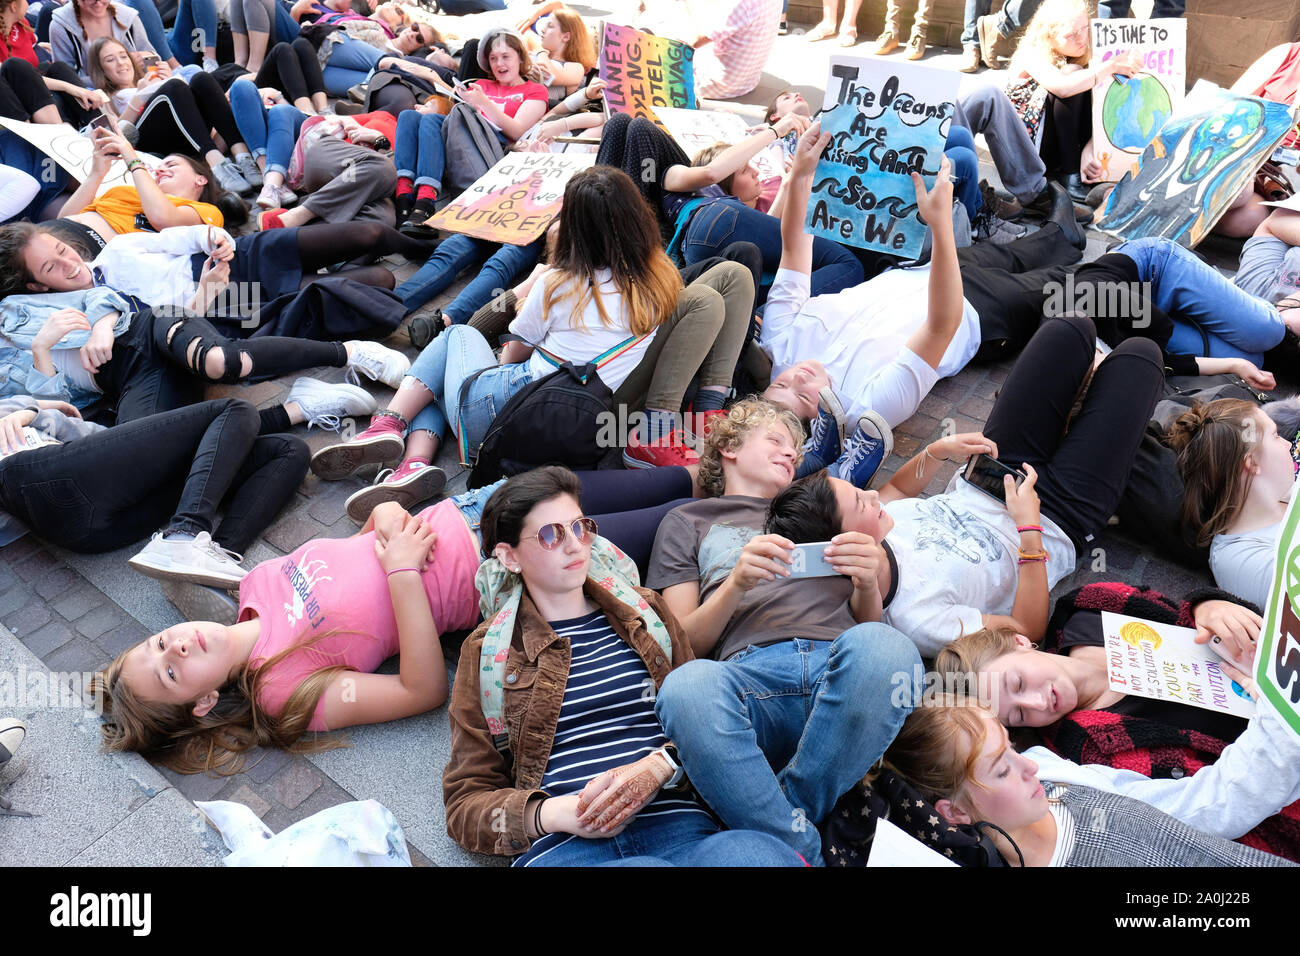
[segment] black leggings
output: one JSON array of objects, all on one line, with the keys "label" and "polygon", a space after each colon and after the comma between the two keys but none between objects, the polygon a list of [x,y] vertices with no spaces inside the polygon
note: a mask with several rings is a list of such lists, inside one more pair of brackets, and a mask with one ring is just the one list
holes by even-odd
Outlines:
[{"label": "black leggings", "polygon": [[[600,534],[625,552],[637,565],[644,581],[659,524],[668,512],[692,499],[692,482],[688,471],[680,466],[641,470],[613,469],[578,473],[582,486],[580,505],[584,513],[596,520]],[[642,507],[627,511],[629,502],[638,502]]]},{"label": "black leggings", "polygon": [[399,82],[390,82],[371,94],[369,105],[372,111],[385,111],[397,117],[404,110],[414,108],[417,104],[415,95],[408,87]]},{"label": "black leggings", "polygon": [[1103,527],[1119,505],[1138,448],[1165,380],[1160,348],[1150,339],[1128,338],[1103,360],[1092,378],[1080,412],[1070,421],[1068,417],[1095,359],[1096,331],[1091,319],[1070,317],[1045,320],[1013,366],[983,430],[997,445],[1000,462],[1017,467],[1029,462],[1039,474],[1036,486],[1042,512],[1068,533],[1080,555],[1086,552],[1086,542]]},{"label": "black leggings", "polygon": [[257,87],[272,87],[279,90],[290,103],[326,91],[316,49],[305,38],[297,37],[290,43],[277,43],[271,48],[254,80]]},{"label": "black leggings", "polygon": [[[310,451],[304,442],[291,435],[259,435],[260,415],[250,403],[235,399],[223,399],[188,406],[128,422],[64,444],[45,446],[0,460],[0,504],[42,538],[81,553],[107,552],[136,542],[162,527],[192,534],[208,531],[222,546],[242,553],[294,495],[306,471]],[[226,517],[217,524],[217,510],[224,500],[227,506]]]},{"label": "black leggings", "polygon": [[209,131],[215,128],[228,149],[242,140],[229,104],[218,82],[208,73],[197,73],[188,84],[178,78],[166,80],[149,100],[135,124],[139,132],[137,147],[141,150],[160,154],[179,153],[200,158],[216,148]]},{"label": "black leggings", "polygon": [[0,63],[0,116],[24,122],[31,121],[33,114],[47,106],[55,104],[64,120],[79,128],[85,125],[97,111],[87,111],[69,94],[51,92],[45,83],[45,76],[81,87],[81,82],[71,65],[59,62],[46,64],[39,69],[17,57],[11,57]]},{"label": "black leggings", "polygon": [[1049,176],[1063,176],[1079,173],[1082,149],[1092,137],[1091,89],[1068,98],[1061,98],[1048,94],[1044,117],[1040,154]]},{"label": "black leggings", "polygon": [[[246,354],[259,377],[272,377],[321,365],[340,367],[346,364],[346,351],[342,343],[260,335],[237,343],[221,334],[212,324],[199,317],[180,319],[147,311],[134,314],[129,330],[115,340],[112,357],[96,372],[96,382],[110,404],[114,404],[118,423],[137,420],[202,400],[205,382],[230,383],[241,380],[238,374],[241,357]],[[283,421],[279,406],[262,417],[267,430]],[[208,367],[209,355],[215,348],[222,357],[221,368]]]},{"label": "black leggings", "polygon": [[[297,232],[299,257],[304,275],[304,284],[321,277],[312,274],[321,268],[338,263],[398,253],[413,261],[423,262],[437,249],[438,241],[412,239],[393,228],[377,222],[358,221],[343,223],[315,222],[298,228]],[[344,272],[350,277],[355,278],[352,272]],[[384,283],[372,282],[366,284],[379,285]],[[384,272],[392,272],[383,267]]]}]

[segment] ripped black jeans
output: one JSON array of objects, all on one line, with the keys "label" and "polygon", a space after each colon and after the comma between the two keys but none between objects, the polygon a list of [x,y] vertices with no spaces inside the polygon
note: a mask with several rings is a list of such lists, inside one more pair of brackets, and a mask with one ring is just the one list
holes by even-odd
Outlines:
[{"label": "ripped black jeans", "polygon": [[347,358],[343,343],[268,336],[239,340],[228,339],[210,322],[202,317],[155,313],[147,309],[134,314],[129,330],[115,340],[112,357],[96,372],[96,381],[109,405],[116,407],[116,420],[121,423],[192,404],[203,399],[205,383],[231,383],[272,378],[295,371],[318,366],[343,367]]}]

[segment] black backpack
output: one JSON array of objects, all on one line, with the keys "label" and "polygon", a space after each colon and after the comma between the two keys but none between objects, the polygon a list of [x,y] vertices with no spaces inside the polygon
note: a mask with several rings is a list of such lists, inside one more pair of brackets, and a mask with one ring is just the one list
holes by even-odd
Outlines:
[{"label": "black backpack", "polygon": [[[579,471],[612,466],[611,462],[621,456],[618,447],[602,448],[598,440],[603,416],[612,415],[613,393],[596,373],[599,365],[590,363],[579,366],[565,362],[552,373],[530,383],[510,398],[492,422],[473,461],[468,487],[472,490],[543,465],[560,464]],[[462,396],[466,393],[471,377],[462,388]]]}]

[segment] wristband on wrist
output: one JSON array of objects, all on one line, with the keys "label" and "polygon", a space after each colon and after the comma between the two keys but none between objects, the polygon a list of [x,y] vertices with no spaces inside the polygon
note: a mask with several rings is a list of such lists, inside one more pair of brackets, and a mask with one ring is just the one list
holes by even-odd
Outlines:
[{"label": "wristband on wrist", "polygon": [[1018,526],[1017,529],[1018,533],[1035,532],[1042,533],[1043,529],[1040,525],[1028,525]]},{"label": "wristband on wrist", "polygon": [[134,158],[126,164],[126,169],[128,173],[132,173],[140,168],[144,168],[145,166],[144,162],[138,158]]},{"label": "wristband on wrist", "polygon": [[404,567],[391,570],[387,572],[387,576],[391,577],[392,574],[397,573],[410,571],[420,573],[420,569],[413,567]]},{"label": "wristband on wrist", "polygon": [[546,798],[543,798],[537,802],[534,812],[533,821],[534,829],[538,838],[548,835],[548,831],[545,830],[541,822],[541,810]]},{"label": "wristband on wrist", "polygon": [[1048,557],[1046,550],[1040,550],[1036,552],[1026,552],[1023,548],[1018,548],[1018,563],[1021,564],[1028,562],[1046,561]]}]

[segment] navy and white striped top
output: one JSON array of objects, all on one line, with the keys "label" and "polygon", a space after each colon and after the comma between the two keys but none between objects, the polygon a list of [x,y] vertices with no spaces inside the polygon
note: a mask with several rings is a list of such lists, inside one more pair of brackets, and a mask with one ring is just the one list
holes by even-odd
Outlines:
[{"label": "navy and white striped top", "polygon": [[[580,792],[590,780],[608,770],[634,763],[668,742],[655,712],[655,685],[645,665],[635,650],[623,641],[600,610],[580,618],[549,623],[559,638],[568,640],[571,650],[570,670],[553,743],[541,787],[551,797]],[[694,794],[662,791],[638,814],[637,819],[668,813],[708,813]],[[516,865],[530,865],[547,851],[577,836],[557,832],[535,842],[529,852],[516,860]]]}]

